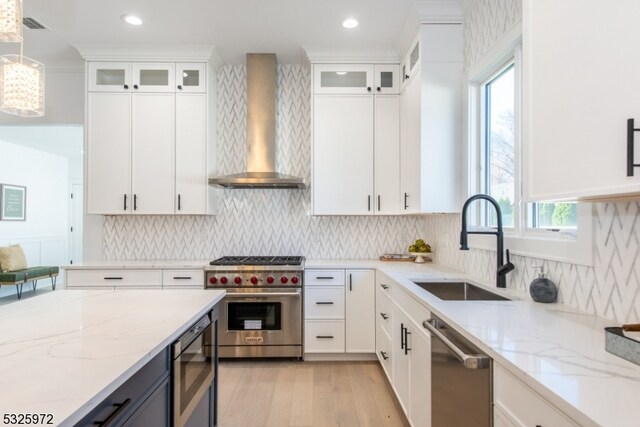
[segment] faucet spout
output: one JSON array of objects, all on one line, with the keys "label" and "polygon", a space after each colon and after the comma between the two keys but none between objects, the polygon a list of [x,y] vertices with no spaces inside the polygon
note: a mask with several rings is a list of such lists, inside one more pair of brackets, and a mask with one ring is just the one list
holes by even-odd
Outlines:
[{"label": "faucet spout", "polygon": [[[496,236],[497,242],[497,257],[496,280],[496,286],[502,288],[506,288],[506,274],[513,269],[513,264],[509,263],[510,267],[505,268],[503,255],[504,249],[503,247],[504,243],[502,216],[501,208],[496,200],[491,196],[484,194],[477,194],[467,199],[464,204],[462,210],[462,226],[460,236],[460,250],[468,250],[468,234],[491,234]],[[471,203],[480,199],[488,201],[495,208],[497,219],[497,231],[469,231],[467,228],[467,212]]]}]

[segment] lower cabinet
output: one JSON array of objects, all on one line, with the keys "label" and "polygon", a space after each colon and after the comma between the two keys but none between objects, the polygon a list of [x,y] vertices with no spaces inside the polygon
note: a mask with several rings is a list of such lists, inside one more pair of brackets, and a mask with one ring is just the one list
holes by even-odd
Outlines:
[{"label": "lower cabinet", "polygon": [[66,269],[65,274],[65,283],[67,289],[105,290],[136,289],[204,289],[204,271],[200,269],[138,269],[120,269]]},{"label": "lower cabinet", "polygon": [[573,422],[569,418],[554,407],[551,403],[535,392],[494,361],[494,427],[526,427],[530,426],[551,427],[575,427],[578,425]]},{"label": "lower cabinet", "polygon": [[169,401],[170,403],[170,380],[168,377],[140,407],[124,424],[123,427],[148,426],[152,426],[161,427],[165,426],[169,427],[171,425],[170,420]]},{"label": "lower cabinet", "polygon": [[384,369],[408,420],[415,427],[429,427],[431,423],[431,345],[429,333],[422,328],[421,323],[430,318],[430,312],[381,273],[377,284],[376,301],[377,355]]}]

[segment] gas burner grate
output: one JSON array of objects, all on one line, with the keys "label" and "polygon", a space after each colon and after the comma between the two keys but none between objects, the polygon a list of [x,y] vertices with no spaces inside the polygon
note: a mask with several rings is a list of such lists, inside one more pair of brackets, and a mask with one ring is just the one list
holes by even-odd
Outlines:
[{"label": "gas burner grate", "polygon": [[210,265],[235,266],[285,266],[287,265],[298,266],[302,264],[303,260],[303,256],[228,256],[226,257],[222,257],[210,262]]}]

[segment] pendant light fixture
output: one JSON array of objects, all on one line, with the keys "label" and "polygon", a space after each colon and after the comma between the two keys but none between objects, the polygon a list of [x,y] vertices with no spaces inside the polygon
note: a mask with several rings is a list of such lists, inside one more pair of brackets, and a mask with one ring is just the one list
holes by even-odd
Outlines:
[{"label": "pendant light fixture", "polygon": [[0,56],[0,111],[24,117],[38,117],[44,115],[44,94],[45,90],[44,65],[23,55],[22,28],[22,0],[0,0],[0,40],[7,42],[20,41],[20,55],[10,54]]},{"label": "pendant light fixture", "polygon": [[5,42],[18,42],[22,41],[22,0],[0,0],[0,41]]}]

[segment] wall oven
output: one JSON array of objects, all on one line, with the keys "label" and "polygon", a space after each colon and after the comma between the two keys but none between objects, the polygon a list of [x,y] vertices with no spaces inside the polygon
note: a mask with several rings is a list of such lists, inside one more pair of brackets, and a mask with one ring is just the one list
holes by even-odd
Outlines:
[{"label": "wall oven", "polygon": [[221,358],[249,358],[292,357],[301,358],[303,354],[302,346],[303,274],[303,257],[226,257],[215,261],[207,268],[206,281],[206,288],[225,289],[226,294],[221,304],[220,313],[219,354]]},{"label": "wall oven", "polygon": [[216,331],[215,312],[210,312],[199,320],[172,345],[173,370],[172,386],[173,398],[173,426],[180,427],[185,425],[200,401],[206,395],[216,376]]}]

